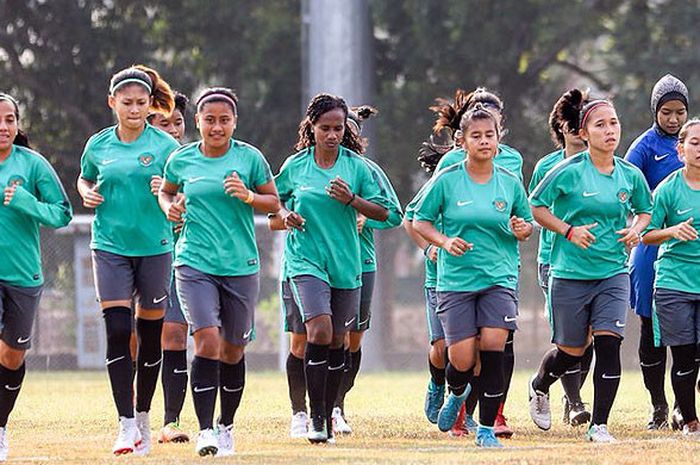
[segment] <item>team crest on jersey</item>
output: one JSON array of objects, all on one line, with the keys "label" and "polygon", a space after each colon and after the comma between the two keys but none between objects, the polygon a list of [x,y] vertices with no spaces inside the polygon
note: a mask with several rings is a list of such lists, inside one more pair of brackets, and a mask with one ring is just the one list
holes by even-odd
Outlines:
[{"label": "team crest on jersey", "polygon": [[501,198],[498,198],[493,201],[493,205],[496,210],[500,212],[504,212],[507,208],[508,204],[506,200]]},{"label": "team crest on jersey", "polygon": [[626,203],[628,200],[630,195],[628,190],[623,188],[619,190],[617,194],[618,200],[622,203]]},{"label": "team crest on jersey", "polygon": [[148,154],[144,154],[139,157],[139,162],[141,166],[146,167],[150,166],[153,163],[154,159],[153,155]]},{"label": "team crest on jersey", "polygon": [[17,186],[23,186],[26,182],[25,178],[19,175],[15,175],[10,177],[7,184],[8,187]]}]

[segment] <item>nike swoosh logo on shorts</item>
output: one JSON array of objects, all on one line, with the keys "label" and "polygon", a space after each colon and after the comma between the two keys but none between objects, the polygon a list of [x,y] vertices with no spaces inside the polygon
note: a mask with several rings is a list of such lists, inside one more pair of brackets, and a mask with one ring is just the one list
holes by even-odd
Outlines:
[{"label": "nike swoosh logo on shorts", "polygon": [[607,373],[603,373],[602,378],[605,379],[617,379],[621,378],[621,375],[608,375]]},{"label": "nike swoosh logo on shorts", "polygon": [[121,356],[111,360],[107,359],[105,365],[108,366],[120,360],[125,359],[125,356]]},{"label": "nike swoosh logo on shorts", "polygon": [[20,389],[21,388],[21,384],[17,386],[13,387],[10,386],[6,384],[5,387],[6,390],[12,391],[16,391]]},{"label": "nike swoosh logo on shorts", "polygon": [[595,196],[599,194],[599,192],[590,192],[584,191],[583,193],[583,197],[585,198]]},{"label": "nike swoosh logo on shorts", "polygon": [[687,208],[689,209],[682,210],[678,210],[675,212],[679,215],[683,215],[691,211],[693,209],[691,208]]},{"label": "nike swoosh logo on shorts", "polygon": [[250,329],[250,330],[244,333],[243,335],[243,339],[245,339],[249,338],[249,337],[252,333],[253,329]]},{"label": "nike swoosh logo on shorts", "polygon": [[619,328],[623,328],[627,325],[625,323],[621,323],[620,320],[616,320],[615,325],[615,326]]},{"label": "nike swoosh logo on shorts", "polygon": [[497,398],[502,396],[503,394],[503,392],[496,394],[491,394],[484,392],[484,397],[491,398]]},{"label": "nike swoosh logo on shorts", "polygon": [[23,344],[29,342],[31,338],[31,336],[23,338],[22,337],[18,338],[17,341],[18,344]]},{"label": "nike swoosh logo on shorts", "polygon": [[309,366],[316,366],[324,364],[328,363],[327,362],[326,360],[320,361],[314,361],[310,360],[307,364]]},{"label": "nike swoosh logo on shorts", "polygon": [[469,200],[465,201],[459,201],[457,202],[457,206],[460,207],[468,205],[473,203],[473,200]]},{"label": "nike swoosh logo on shorts", "polygon": [[146,362],[144,362],[144,367],[149,368],[155,367],[159,365],[162,361],[162,356],[160,359],[155,362],[151,364]]},{"label": "nike swoosh logo on shorts", "polygon": [[239,392],[243,390],[243,386],[233,389],[227,388],[226,386],[222,386],[223,391],[230,393],[232,393]]},{"label": "nike swoosh logo on shorts", "polygon": [[157,304],[163,301],[168,297],[167,294],[159,298],[154,298],[153,300],[153,304]]},{"label": "nike swoosh logo on shorts", "polygon": [[201,387],[196,387],[192,390],[196,393],[199,393],[213,390],[217,387],[213,386],[208,386],[210,387],[205,387],[199,388]]},{"label": "nike swoosh logo on shorts", "polygon": [[185,374],[187,373],[187,369],[182,370],[176,369],[174,369],[173,372],[175,374]]},{"label": "nike swoosh logo on shorts", "polygon": [[509,323],[509,322],[513,322],[517,320],[517,317],[514,317],[504,316],[504,322]]},{"label": "nike swoosh logo on shorts", "polygon": [[102,166],[105,166],[117,161],[119,159],[110,159],[108,160],[103,160],[101,163]]},{"label": "nike swoosh logo on shorts", "polygon": [[205,179],[205,176],[200,176],[196,177],[192,177],[188,179],[188,183],[195,183],[204,179]]},{"label": "nike swoosh logo on shorts", "polygon": [[694,371],[695,370],[690,370],[686,372],[677,371],[676,374],[676,376],[681,377],[686,376],[693,373]]},{"label": "nike swoosh logo on shorts", "polygon": [[347,321],[344,323],[345,327],[347,327],[353,323],[356,319],[356,317],[353,317],[351,320]]},{"label": "nike swoosh logo on shorts", "polygon": [[654,160],[658,162],[666,158],[669,154],[667,153],[663,155],[654,155]]}]

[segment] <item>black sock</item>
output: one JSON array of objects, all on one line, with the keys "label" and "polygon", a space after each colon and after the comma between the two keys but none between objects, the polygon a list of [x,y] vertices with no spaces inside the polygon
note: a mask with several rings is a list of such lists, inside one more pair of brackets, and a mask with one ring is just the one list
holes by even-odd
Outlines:
[{"label": "black sock", "polygon": [[462,395],[469,384],[473,376],[473,368],[466,371],[459,371],[448,361],[445,372],[446,374],[446,379],[450,392],[457,396]]},{"label": "black sock", "polygon": [[[339,391],[339,398],[342,394],[342,402],[335,404],[341,407],[341,409],[344,413],[344,401],[346,394],[353,388],[360,368],[362,352],[361,347],[355,352],[348,352],[349,354],[350,365],[347,370],[344,370],[345,373],[341,387],[342,393]],[[346,364],[347,362],[348,358],[346,358]]]},{"label": "black sock", "polygon": [[620,349],[621,338],[608,335],[594,336],[594,347],[596,358],[596,363],[594,371],[594,398],[592,418],[592,424],[596,425],[607,424],[608,418],[619,386],[621,375]]},{"label": "black sock", "polygon": [[545,354],[538,371],[537,375],[533,381],[533,385],[534,389],[542,393],[548,393],[551,385],[555,382],[568,370],[580,362],[581,357],[574,356],[566,353],[555,347]]},{"label": "black sock", "polygon": [[290,352],[288,355],[286,365],[286,371],[288,383],[289,395],[293,414],[307,411],[306,400],[306,382],[304,368],[304,360],[296,357]]},{"label": "black sock", "polygon": [[164,420],[164,425],[171,423],[177,423],[184,404],[188,382],[187,361],[187,350],[175,351],[164,350],[163,355],[162,384],[164,396],[164,407],[165,411]]},{"label": "black sock", "polygon": [[245,356],[236,364],[229,364],[219,361],[220,376],[219,380],[220,386],[220,404],[221,414],[219,419],[219,423],[227,427],[233,424],[235,414],[240,404],[244,389],[246,371]]},{"label": "black sock", "polygon": [[572,404],[576,404],[581,403],[580,390],[582,384],[581,381],[581,363],[578,363],[564,373],[564,374],[561,378],[561,383],[564,390],[567,401]]},{"label": "black sock", "polygon": [[350,372],[352,368],[352,356],[349,348],[344,350],[344,363],[343,376],[340,387],[339,387],[337,396],[334,407],[339,407],[344,412],[344,402],[346,393],[350,390]]},{"label": "black sock", "polygon": [[429,365],[429,369],[431,376],[431,378],[435,384],[439,386],[445,384],[445,368],[439,368],[433,365],[429,356],[428,361]]},{"label": "black sock", "polygon": [[697,415],[695,403],[695,376],[697,368],[694,360],[696,348],[694,344],[684,345],[671,347],[673,359],[671,374],[671,379],[675,397],[684,420],[687,423],[697,419]]},{"label": "black sock", "polygon": [[492,427],[504,394],[504,353],[500,351],[480,351],[481,369],[480,375],[481,393],[479,398],[480,418],[479,424],[486,426]]},{"label": "black sock", "polygon": [[195,356],[192,363],[191,370],[191,384],[193,401],[196,415],[198,419],[200,430],[209,429],[213,428],[213,420],[218,388],[219,388],[219,361],[211,359]]},{"label": "black sock", "polygon": [[481,390],[481,384],[480,375],[475,375],[477,376],[473,376],[470,382],[471,390],[465,402],[465,410],[467,415],[474,415],[479,399]]},{"label": "black sock", "polygon": [[133,391],[133,363],[130,350],[130,341],[132,326],[131,310],[127,307],[112,307],[103,311],[103,317],[105,321],[107,340],[106,364],[114,401],[119,417],[134,418]]},{"label": "black sock", "polygon": [[13,409],[21,387],[25,374],[25,363],[21,363],[23,364],[15,371],[0,365],[0,384],[3,386],[0,390],[0,427],[6,427],[9,416]]},{"label": "black sock", "polygon": [[590,371],[590,369],[592,362],[594,349],[593,348],[593,344],[590,344],[586,349],[583,355],[580,363],[581,369],[580,384],[580,388],[582,388]]},{"label": "black sock", "polygon": [[156,320],[148,320],[137,317],[136,324],[136,329],[138,342],[137,363],[136,394],[136,412],[146,412],[150,411],[151,403],[156,387],[162,361],[161,338],[163,323],[163,318]]},{"label": "black sock", "polygon": [[503,354],[504,382],[502,403],[505,404],[511,383],[514,370],[515,361],[514,346],[514,331],[510,331]]},{"label": "black sock", "polygon": [[344,377],[345,356],[343,347],[336,349],[329,349],[328,361],[327,368],[328,372],[327,377],[325,398],[326,400],[327,426],[330,435],[331,427],[331,415],[338,393],[340,387]]},{"label": "black sock", "polygon": [[305,375],[310,407],[310,413],[312,417],[326,417],[325,398],[328,370],[329,345],[323,345],[307,342],[305,352]]},{"label": "black sock", "polygon": [[640,317],[641,323],[641,329],[638,352],[644,384],[650,395],[652,404],[656,408],[668,408],[668,404],[665,395],[666,352],[666,347],[655,347],[654,341],[653,322],[651,318]]}]

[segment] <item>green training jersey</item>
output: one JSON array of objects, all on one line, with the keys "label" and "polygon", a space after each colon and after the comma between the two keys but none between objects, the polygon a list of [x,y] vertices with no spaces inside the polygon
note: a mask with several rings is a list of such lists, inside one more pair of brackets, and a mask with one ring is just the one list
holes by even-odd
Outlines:
[{"label": "green training jersey", "polygon": [[438,253],[438,263],[437,290],[458,292],[477,291],[496,285],[512,289],[517,289],[519,260],[518,243],[510,228],[510,216],[522,217],[531,223],[532,219],[525,191],[519,179],[507,169],[494,164],[493,175],[485,185],[474,182],[466,169],[466,163],[459,163],[440,171],[430,182],[415,212],[415,219],[433,223],[442,217],[442,232],[448,237],[459,237],[473,245],[473,249],[458,257],[453,256],[441,248]]},{"label": "green training jersey", "polygon": [[247,143],[232,139],[229,150],[221,157],[207,157],[201,151],[201,142],[194,142],[184,146],[170,156],[165,167],[165,180],[178,186],[185,196],[185,217],[184,226],[175,248],[175,266],[186,265],[208,274],[219,276],[241,276],[257,273],[260,268],[254,225],[254,211],[252,206],[226,193],[224,185],[225,178],[236,172],[247,188],[253,191],[273,180],[269,165],[260,151]]},{"label": "green training jersey", "polygon": [[351,190],[364,199],[389,208],[389,202],[383,195],[379,181],[361,156],[341,145],[335,164],[329,168],[320,168],[314,158],[314,146],[303,150],[287,158],[275,179],[281,201],[287,203],[292,200],[295,211],[306,220],[303,230],[293,230],[287,234],[284,253],[287,277],[312,275],[328,283],[332,288],[353,289],[361,286],[360,242],[356,222],[356,210],[331,198],[326,191],[330,181],[339,176],[349,185]]},{"label": "green training jersey", "polygon": [[172,227],[159,207],[157,198],[151,191],[150,184],[152,176],[162,176],[164,166],[169,154],[179,147],[178,141],[164,132],[147,123],[144,130],[136,141],[128,143],[118,140],[116,126],[109,127],[92,136],[87,142],[81,160],[81,177],[97,184],[99,193],[104,197],[104,202],[95,209],[95,218],[93,222],[91,248],[125,256],[136,257],[157,255],[173,251]]},{"label": "green training jersey", "polygon": [[388,200],[388,205],[389,215],[386,221],[382,222],[369,219],[366,222],[360,234],[360,245],[362,273],[375,272],[377,268],[374,238],[374,229],[390,229],[399,226],[402,221],[402,212],[400,202],[390,181],[379,165],[371,159],[365,157],[364,160],[368,165],[374,176],[379,180],[382,191],[382,196]]},{"label": "green training jersey", "polygon": [[[426,256],[424,260],[425,264],[425,269],[424,288],[435,288],[437,285],[437,263],[432,261]],[[405,208],[405,218],[410,221],[414,220],[416,207],[420,202],[430,181],[427,181]],[[435,227],[438,231],[442,232],[442,224],[441,219],[439,219],[433,223]]]},{"label": "green training jersey", "polygon": [[591,161],[589,152],[585,151],[564,160],[552,168],[529,196],[532,207],[545,206],[558,218],[570,225],[577,226],[599,223],[589,231],[597,238],[586,251],[575,245],[559,234],[553,234],[550,261],[552,277],[582,280],[604,279],[627,271],[628,254],[623,243],[617,241],[622,237],[615,232],[626,228],[628,216],[651,212],[652,204],[650,191],[641,171],[630,163],[618,157],[614,157],[614,171],[610,174],[601,174]]},{"label": "green training jersey", "polygon": [[[494,163],[499,166],[505,168],[515,174],[521,183],[523,182],[523,175],[522,171],[523,163],[523,157],[516,149],[504,144],[498,144],[498,153],[494,159]],[[436,173],[449,166],[464,160],[465,158],[465,150],[461,147],[455,147],[440,159],[435,170]]]},{"label": "green training jersey", "polygon": [[8,205],[0,201],[0,270],[0,282],[19,287],[33,287],[43,284],[40,243],[40,225],[56,228],[67,225],[73,216],[70,203],[58,176],[47,160],[37,152],[21,146],[13,145],[9,156],[0,165],[0,186],[2,190],[13,185],[17,186],[14,196]]},{"label": "green training jersey", "polygon": [[[674,226],[693,217],[693,227],[700,232],[700,190],[694,190],[688,184],[683,175],[683,169],[679,169],[668,176],[655,190],[651,222],[645,233],[653,229],[662,229]],[[676,290],[691,293],[700,293],[700,239],[689,241],[680,241],[676,239],[671,239],[660,246],[658,259],[655,263],[656,274],[655,287]]]},{"label": "green training jersey", "polygon": [[[535,166],[528,190],[531,192],[534,191],[537,185],[554,166],[565,158],[565,153],[564,149],[560,149],[545,156],[540,159]],[[538,257],[537,262],[540,264],[550,264],[551,245],[554,233],[546,228],[541,228],[539,233],[538,252]]]}]

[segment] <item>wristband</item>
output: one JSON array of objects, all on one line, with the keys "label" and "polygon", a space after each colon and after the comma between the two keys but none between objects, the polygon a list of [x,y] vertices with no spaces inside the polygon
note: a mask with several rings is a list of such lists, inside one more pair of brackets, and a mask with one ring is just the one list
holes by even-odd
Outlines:
[{"label": "wristband", "polygon": [[569,227],[564,235],[566,239],[570,241],[572,236],[573,236],[573,231],[574,227],[573,226],[569,226]]},{"label": "wristband", "polygon": [[351,199],[344,205],[348,206],[355,200],[356,196],[355,192],[354,194],[353,192]]},{"label": "wristband", "polygon": [[423,250],[424,256],[427,257],[429,256],[429,253],[432,246],[433,248],[433,244],[428,244]]},{"label": "wristband", "polygon": [[242,200],[247,204],[251,204],[253,201],[255,197],[255,195],[253,191],[252,190],[248,190],[248,193],[246,199]]}]

